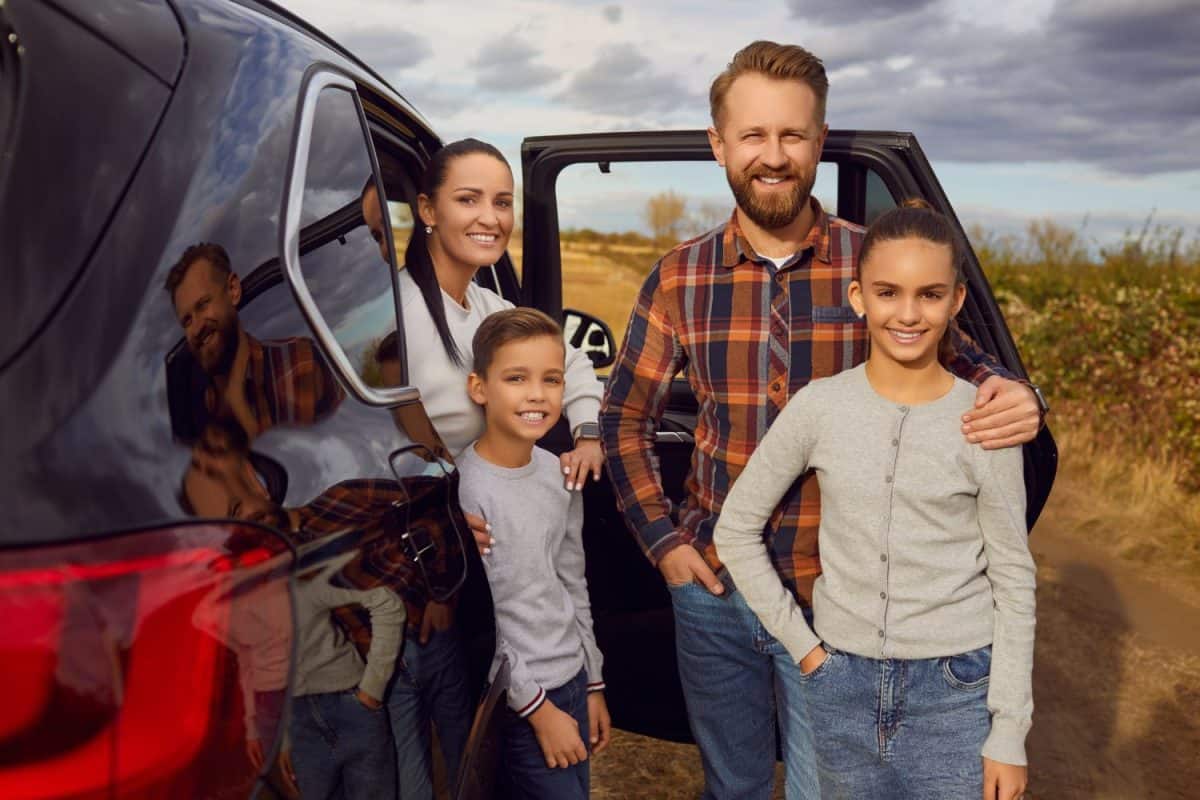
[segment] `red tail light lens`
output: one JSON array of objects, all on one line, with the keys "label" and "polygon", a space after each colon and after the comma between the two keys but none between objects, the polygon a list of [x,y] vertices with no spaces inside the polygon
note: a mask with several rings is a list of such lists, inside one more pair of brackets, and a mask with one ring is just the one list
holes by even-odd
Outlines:
[{"label": "red tail light lens", "polygon": [[271,531],[249,524],[191,523],[70,545],[0,552],[0,753],[0,798],[145,798],[235,796],[240,785],[248,792],[257,774],[248,757],[247,738],[257,738],[268,755],[278,735],[291,660],[292,610],[288,582],[292,558],[289,547]]}]

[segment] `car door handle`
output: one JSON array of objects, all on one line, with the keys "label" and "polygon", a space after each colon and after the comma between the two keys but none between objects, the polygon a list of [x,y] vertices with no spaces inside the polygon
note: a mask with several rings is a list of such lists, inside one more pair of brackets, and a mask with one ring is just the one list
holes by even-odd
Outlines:
[{"label": "car door handle", "polygon": [[694,436],[690,433],[678,431],[657,431],[655,435],[655,444],[681,444],[694,445],[695,441]]}]

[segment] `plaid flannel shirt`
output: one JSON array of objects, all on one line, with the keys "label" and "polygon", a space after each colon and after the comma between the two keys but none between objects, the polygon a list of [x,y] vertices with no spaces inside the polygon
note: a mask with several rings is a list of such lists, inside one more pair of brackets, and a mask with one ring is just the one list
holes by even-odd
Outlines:
[{"label": "plaid flannel shirt", "polygon": [[[408,617],[406,627],[411,631],[419,630],[428,597],[418,572],[398,541],[405,521],[395,513],[394,503],[408,503],[410,494],[395,481],[379,479],[354,479],[335,484],[306,505],[296,509],[299,525],[294,537],[301,544],[348,531],[358,531],[361,536],[361,555],[343,567],[340,578],[348,588],[369,589],[383,585],[395,591],[405,604]],[[369,615],[360,605],[335,608],[332,615],[364,657],[370,642]]]},{"label": "plaid flannel shirt", "polygon": [[[755,448],[790,396],[811,380],[832,375],[861,363],[867,356],[868,330],[848,304],[847,293],[865,231],[862,227],[826,214],[813,198],[815,221],[801,249],[780,267],[757,255],[740,230],[736,211],[727,224],[671,250],[653,267],[640,292],[599,413],[603,444],[619,507],[652,563],[679,545],[695,546],[715,572],[722,568],[711,539],[724,499]],[[764,535],[773,563],[783,581],[804,605],[810,604],[813,583],[820,570],[817,537],[820,511],[818,485],[809,472],[795,482],[773,513]],[[675,523],[662,484],[653,441],[675,375],[683,371],[698,403],[694,448],[686,484],[686,499]],[[1014,378],[965,336],[959,336],[952,372],[977,385],[993,373]]]},{"label": "plaid flannel shirt", "polygon": [[[256,436],[278,425],[312,425],[334,413],[344,398],[343,391],[311,339],[300,337],[262,342],[247,334],[249,350],[245,382],[245,397],[257,423]],[[210,414],[216,412],[219,406],[215,390],[210,384],[206,394],[206,405]]]}]

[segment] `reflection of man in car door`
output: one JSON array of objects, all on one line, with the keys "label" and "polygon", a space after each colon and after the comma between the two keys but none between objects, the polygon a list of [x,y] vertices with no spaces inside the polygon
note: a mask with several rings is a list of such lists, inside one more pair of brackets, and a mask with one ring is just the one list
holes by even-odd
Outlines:
[{"label": "reflection of man in car door", "polygon": [[[864,233],[863,228],[827,214],[810,194],[828,127],[823,115],[828,84],[821,61],[800,47],[758,41],[744,48],[712,85],[710,141],[737,202],[728,223],[672,250],[653,267],[639,294],[599,417],[610,471],[625,518],[670,589],[675,616],[678,663],[691,726],[701,750],[708,798],[769,797],[773,777],[776,710],[780,708],[789,800],[819,796],[808,717],[787,711],[789,704],[803,707],[798,666],[755,618],[720,563],[712,543],[713,530],[728,490],[788,398],[813,379],[830,376],[861,363],[866,357],[867,328],[850,309],[846,295]],[[965,337],[957,336],[953,372],[979,385],[975,410],[970,410],[970,439],[994,448],[1032,440],[1041,418],[1034,395]],[[790,488],[763,533],[776,571],[804,609],[810,609],[813,583],[820,570],[816,538],[819,520],[818,482],[803,477]],[[672,519],[654,450],[656,427],[664,412],[674,375],[684,369],[699,404],[687,496],[676,520]]]},{"label": "reflection of man in car door", "polygon": [[238,315],[238,306],[242,299],[242,285],[223,246],[204,242],[188,248],[170,271],[165,284],[191,352],[210,381],[202,397],[192,400],[200,406],[191,410],[195,419],[233,418],[244,428],[251,440],[275,425],[310,425],[330,415],[343,400],[343,393],[311,339],[300,337],[262,342],[245,332]]}]

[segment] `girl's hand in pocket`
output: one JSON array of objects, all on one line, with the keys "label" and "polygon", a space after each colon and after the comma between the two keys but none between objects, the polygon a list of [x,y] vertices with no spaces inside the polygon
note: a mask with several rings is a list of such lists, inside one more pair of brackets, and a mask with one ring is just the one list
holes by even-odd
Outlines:
[{"label": "girl's hand in pocket", "polygon": [[830,654],[821,643],[819,644],[803,657],[799,663],[800,670],[803,675],[809,675],[817,669],[829,658]]}]

